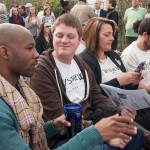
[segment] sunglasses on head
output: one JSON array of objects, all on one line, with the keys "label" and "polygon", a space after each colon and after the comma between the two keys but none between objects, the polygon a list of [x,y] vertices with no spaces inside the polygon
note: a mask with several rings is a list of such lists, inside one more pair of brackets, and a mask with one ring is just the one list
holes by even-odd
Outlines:
[{"label": "sunglasses on head", "polygon": [[45,28],[50,28],[50,25],[46,25],[48,26],[45,26]]}]

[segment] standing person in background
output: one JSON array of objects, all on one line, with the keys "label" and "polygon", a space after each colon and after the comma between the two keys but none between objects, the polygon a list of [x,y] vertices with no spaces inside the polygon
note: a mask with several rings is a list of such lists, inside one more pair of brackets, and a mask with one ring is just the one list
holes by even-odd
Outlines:
[{"label": "standing person in background", "polygon": [[8,22],[8,19],[6,14],[7,14],[6,6],[2,3],[0,3],[0,23],[4,23]]},{"label": "standing person in background", "polygon": [[61,5],[63,9],[61,13],[59,14],[61,15],[65,13],[70,13],[71,7],[71,5],[69,1],[60,0]]},{"label": "standing person in background", "polygon": [[34,39],[37,37],[37,32],[39,28],[40,24],[40,23],[37,16],[36,11],[35,5],[34,7],[33,4],[30,8],[29,16],[25,19],[25,26],[29,31],[30,29],[31,34],[33,35]]},{"label": "standing person in background", "polygon": [[28,16],[30,12],[30,7],[33,5],[31,3],[27,3],[25,6],[26,11],[27,15]]},{"label": "standing person in background", "polygon": [[44,22],[40,25],[40,28],[38,34],[38,35],[35,41],[36,43],[36,49],[39,54],[41,54],[43,51],[48,50],[48,49],[53,47],[52,41],[52,37],[50,25],[48,23]]},{"label": "standing person in background", "polygon": [[23,18],[25,22],[25,19],[27,16],[26,10],[25,7],[26,6],[20,5],[18,7],[18,12]]},{"label": "standing person in background", "polygon": [[150,0],[147,5],[147,8],[149,13],[145,15],[145,18],[150,18]]},{"label": "standing person in background", "polygon": [[131,43],[137,39],[138,35],[138,34],[134,32],[133,27],[134,22],[136,22],[138,20],[143,20],[146,14],[148,13],[146,9],[141,7],[140,6],[140,0],[132,0],[132,7],[128,8],[125,12],[124,16],[125,28],[126,32],[125,34],[126,38],[126,42],[127,46],[131,44]]},{"label": "standing person in background", "polygon": [[94,13],[94,10],[88,6],[86,4],[86,0],[78,0],[78,3],[75,5],[74,6],[71,10],[70,13],[74,16],[78,18],[82,26],[85,26],[85,24],[90,18],[98,16]]},{"label": "standing person in background", "polygon": [[101,9],[101,0],[95,0],[95,4],[94,2],[95,8],[95,13],[100,17],[104,17],[105,18],[107,14],[107,13],[108,12],[103,9]]},{"label": "standing person in background", "polygon": [[[50,5],[48,1],[45,1],[43,5],[43,10],[37,13],[39,14],[37,15],[41,23],[42,21],[42,20],[45,8],[50,7]],[[51,16],[54,16],[55,17],[54,13],[51,11]]]},{"label": "standing person in background", "polygon": [[50,7],[46,7],[43,12],[42,22],[46,22],[51,26],[52,26],[55,20],[55,17],[52,12]]},{"label": "standing person in background", "polygon": [[[116,0],[107,0],[107,14],[106,18],[111,19],[109,20],[114,20],[117,26],[118,26],[118,22],[119,16],[118,18],[118,13],[115,9],[117,3]],[[110,49],[114,50],[117,50],[118,38],[118,31],[116,31],[114,35],[114,40],[112,44],[112,48]]]},{"label": "standing person in background", "polygon": [[9,22],[9,23],[16,24],[23,26],[25,26],[25,23],[22,17],[19,15],[17,7],[12,7],[10,11]]}]

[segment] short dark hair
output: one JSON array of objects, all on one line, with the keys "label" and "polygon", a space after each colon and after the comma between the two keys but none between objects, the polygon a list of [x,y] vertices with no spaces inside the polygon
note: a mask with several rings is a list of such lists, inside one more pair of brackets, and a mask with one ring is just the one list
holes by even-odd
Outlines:
[{"label": "short dark hair", "polygon": [[69,1],[60,0],[60,2],[63,8],[65,9],[65,8],[69,3]]},{"label": "short dark hair", "polygon": [[21,5],[21,9],[23,9],[25,11],[26,10],[24,5]]},{"label": "short dark hair", "polygon": [[134,32],[138,34],[138,29],[140,24],[142,20],[138,20],[134,23],[133,24],[133,28]]},{"label": "short dark hair", "polygon": [[109,4],[110,3],[113,5],[111,6],[115,8],[117,3],[116,0],[109,0]]},{"label": "short dark hair", "polygon": [[145,32],[147,32],[147,35],[150,35],[150,18],[146,18],[144,19],[143,19],[139,26],[138,30],[138,34],[141,35]]}]

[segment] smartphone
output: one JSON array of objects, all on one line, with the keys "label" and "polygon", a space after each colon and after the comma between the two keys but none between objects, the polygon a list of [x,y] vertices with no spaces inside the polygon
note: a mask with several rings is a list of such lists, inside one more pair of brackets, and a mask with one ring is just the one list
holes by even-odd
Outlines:
[{"label": "smartphone", "polygon": [[144,69],[144,64],[145,66],[146,61],[142,61],[135,70],[134,72],[139,72]]}]

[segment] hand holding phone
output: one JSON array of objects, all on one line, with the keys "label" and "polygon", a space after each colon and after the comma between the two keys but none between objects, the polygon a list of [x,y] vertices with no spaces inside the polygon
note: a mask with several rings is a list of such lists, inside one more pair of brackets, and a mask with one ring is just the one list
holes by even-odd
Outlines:
[{"label": "hand holding phone", "polygon": [[144,64],[145,66],[146,61],[142,61],[135,70],[134,72],[139,72],[140,74],[140,71],[144,69]]}]

